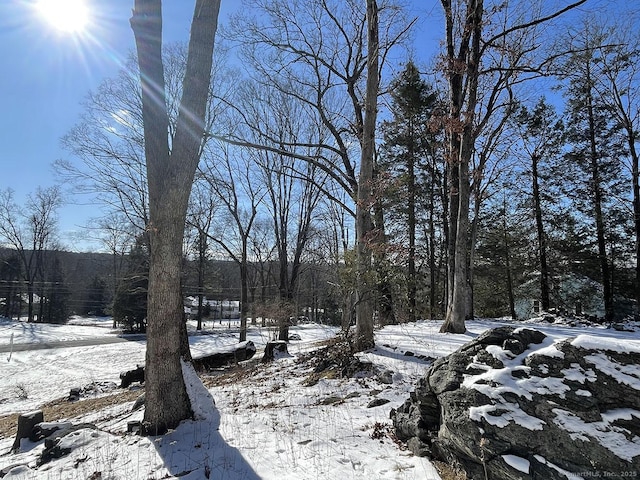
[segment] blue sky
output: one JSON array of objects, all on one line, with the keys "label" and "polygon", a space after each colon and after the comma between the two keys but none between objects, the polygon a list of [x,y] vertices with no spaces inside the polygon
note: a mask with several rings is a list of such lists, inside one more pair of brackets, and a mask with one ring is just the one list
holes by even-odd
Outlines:
[{"label": "blue sky", "polygon": [[[34,9],[36,0],[1,0],[0,5],[0,56],[2,64],[0,86],[3,114],[0,118],[0,190],[9,187],[15,189],[17,202],[23,204],[26,195],[39,187],[48,187],[56,183],[51,164],[58,158],[69,158],[69,154],[60,147],[60,140],[78,120],[82,110],[81,101],[106,78],[115,76],[134,46],[133,35],[129,25],[133,0],[84,0],[91,11],[92,21],[87,33],[79,36],[61,33],[48,24]],[[425,51],[433,52],[438,46],[442,28],[441,21],[435,18],[441,15],[440,0],[407,0],[413,7],[411,14],[417,16],[414,59],[419,62],[427,62]],[[164,42],[186,41],[195,0],[164,0]],[[60,210],[60,234],[63,246],[72,249],[82,248],[75,244],[70,234],[74,231],[82,231],[82,227],[96,212],[96,207],[71,203]],[[240,0],[222,0],[220,24],[224,24],[227,16],[240,5]],[[636,0],[591,0],[588,4],[599,5],[619,2],[623,5]],[[68,201],[72,202],[80,199],[68,197]]]},{"label": "blue sky", "polygon": [[[128,24],[134,0],[87,0],[93,18],[86,34],[76,35],[58,31],[46,22],[34,8],[34,1],[16,0],[3,0],[0,4],[0,57],[2,61],[2,74],[0,78],[0,90],[4,115],[0,116],[1,161],[0,190],[9,187],[15,190],[18,203],[24,203],[25,196],[39,187],[49,187],[55,183],[51,162],[69,155],[60,147],[60,140],[77,121],[82,110],[81,103],[90,90],[95,89],[103,79],[115,75],[134,46],[133,34]],[[189,0],[165,0],[164,5],[166,17],[164,34],[167,41],[186,40],[194,2]],[[68,232],[79,229],[95,210],[95,206],[68,205],[61,210],[60,224],[63,244],[71,247]]]},{"label": "blue sky", "polygon": [[[129,23],[134,0],[84,0],[91,11],[91,24],[86,33],[75,35],[58,31],[39,14],[35,7],[36,0],[1,0],[0,5],[0,57],[2,61],[2,74],[0,78],[0,96],[4,113],[0,118],[0,156],[1,160],[0,189],[13,188],[18,204],[24,204],[26,195],[41,187],[45,188],[56,184],[52,164],[57,159],[70,157],[61,147],[60,140],[78,120],[82,110],[81,101],[106,78],[115,76],[123,62],[134,48],[134,39]],[[164,42],[187,41],[194,0],[164,0]],[[60,234],[62,245],[75,250],[73,232],[82,232],[82,227],[96,212],[96,206],[78,204],[82,199],[67,196],[68,204],[60,210]],[[415,14],[421,17],[417,30],[431,36],[431,44],[438,35],[434,32],[425,30],[425,12],[440,11],[439,0],[414,0],[419,5]],[[220,22],[224,23],[228,14],[240,5],[239,0],[223,0]]]}]

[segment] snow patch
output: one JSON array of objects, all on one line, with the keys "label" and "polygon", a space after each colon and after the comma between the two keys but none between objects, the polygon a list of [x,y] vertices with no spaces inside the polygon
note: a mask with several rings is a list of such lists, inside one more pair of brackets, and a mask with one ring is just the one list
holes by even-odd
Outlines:
[{"label": "snow patch", "polygon": [[610,338],[592,335],[582,334],[571,341],[571,344],[577,347],[589,350],[606,350],[621,353],[629,352],[636,353],[640,353],[640,341],[636,341],[627,339]]},{"label": "snow patch", "polygon": [[636,390],[640,390],[640,365],[623,365],[613,361],[604,353],[596,353],[583,357],[586,361],[594,365],[596,369],[613,378],[619,383],[628,385]]},{"label": "snow patch", "polygon": [[586,397],[591,397],[592,395],[590,391],[580,389],[575,391],[576,395]]},{"label": "snow patch", "polygon": [[618,409],[613,409],[603,413],[601,415],[603,419],[609,422],[614,422],[617,420],[627,420],[631,421],[634,417],[640,420],[640,411],[628,408],[622,408]]},{"label": "snow patch", "polygon": [[512,422],[522,427],[533,431],[538,430],[542,430],[546,422],[536,417],[529,415],[522,410],[518,404],[505,402],[495,405],[485,405],[474,407],[470,407],[469,412],[469,417],[474,421],[479,422],[483,419],[488,423],[499,428],[504,428]]},{"label": "snow patch", "polygon": [[536,460],[542,464],[554,469],[555,470],[569,479],[573,479],[577,477],[576,475],[556,465],[549,461],[545,458],[537,454],[533,456]]},{"label": "snow patch", "polygon": [[[572,413],[562,409],[552,409],[556,416],[554,423],[568,432],[573,440],[581,440],[587,442],[594,440],[620,458],[629,461],[640,455],[640,437],[629,433],[629,431],[612,424],[603,414],[603,421],[597,422],[586,422]],[[614,411],[609,415],[630,415],[631,413],[626,411],[628,409],[620,409],[625,411],[623,412]]]},{"label": "snow patch", "polygon": [[531,352],[528,354],[531,355],[542,356],[554,358],[564,358],[564,352],[560,351],[557,347],[555,343],[549,345]]},{"label": "snow patch", "polygon": [[526,474],[530,473],[530,462],[524,458],[518,456],[512,455],[502,455],[502,457],[506,463],[515,469]]},{"label": "snow patch", "polygon": [[576,363],[572,363],[570,368],[561,370],[561,372],[565,380],[574,381],[583,384],[587,381],[591,382],[595,382],[597,379],[597,375],[592,369],[584,370],[580,365]]},{"label": "snow patch", "polygon": [[203,384],[195,370],[192,364],[181,359],[182,372],[195,420],[216,421],[220,418],[215,406],[215,401],[210,393]]},{"label": "snow patch", "polygon": [[495,358],[500,361],[504,363],[509,361],[514,358],[512,352],[508,351],[497,345],[487,345],[485,350]]}]

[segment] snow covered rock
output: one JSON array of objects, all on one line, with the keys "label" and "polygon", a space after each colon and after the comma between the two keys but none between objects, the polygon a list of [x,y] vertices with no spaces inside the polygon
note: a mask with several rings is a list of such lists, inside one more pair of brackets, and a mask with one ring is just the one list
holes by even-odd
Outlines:
[{"label": "snow covered rock", "polygon": [[85,423],[74,425],[58,430],[44,440],[44,448],[38,460],[38,465],[44,464],[54,459],[62,457],[69,454],[76,449],[82,449],[88,445],[93,439],[100,435],[107,435],[98,430],[96,426],[92,424]]},{"label": "snow covered rock", "polygon": [[539,331],[527,328],[500,327],[486,332],[448,356],[435,361],[418,383],[415,390],[402,407],[391,412],[397,436],[416,454],[433,456],[461,466],[471,478],[530,479],[555,480],[597,475],[608,478],[621,478],[640,474],[640,341],[626,341],[583,335],[557,343]]}]

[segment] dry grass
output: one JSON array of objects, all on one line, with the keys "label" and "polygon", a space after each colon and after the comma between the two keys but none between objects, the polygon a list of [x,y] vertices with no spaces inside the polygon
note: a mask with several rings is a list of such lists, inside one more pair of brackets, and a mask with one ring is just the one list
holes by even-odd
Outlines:
[{"label": "dry grass", "polygon": [[256,360],[254,360],[230,366],[217,370],[212,371],[200,372],[199,375],[205,387],[210,388],[217,386],[223,386],[241,382],[251,378],[259,372],[261,364]]},{"label": "dry grass", "polygon": [[[134,400],[142,394],[142,390],[126,390],[100,397],[83,399],[78,401],[69,401],[65,398],[55,400],[44,405],[40,408],[43,412],[45,421],[50,422],[68,419],[87,414],[87,413]],[[0,416],[0,438],[7,438],[15,435],[17,430],[17,421],[19,414],[12,414],[10,415]]]},{"label": "dry grass", "polygon": [[[83,399],[78,401],[69,401],[64,397],[45,404],[40,408],[44,414],[45,421],[50,422],[71,419],[96,411],[116,405],[136,400],[142,394],[144,390],[125,390],[99,397]],[[255,377],[260,375],[263,371],[262,364],[255,358],[253,361],[245,362],[213,371],[201,372],[200,376],[204,385],[208,388],[243,382],[255,381]],[[442,480],[469,480],[464,472],[456,467],[440,461],[431,460]],[[0,416],[0,439],[16,436],[18,413],[9,415]],[[313,353],[307,357],[303,357],[302,362],[311,362]],[[398,443],[395,439],[390,434],[390,438]],[[327,345],[335,342],[327,341]]]},{"label": "dry grass", "polygon": [[440,461],[431,460],[442,480],[468,480],[465,472],[457,468]]}]

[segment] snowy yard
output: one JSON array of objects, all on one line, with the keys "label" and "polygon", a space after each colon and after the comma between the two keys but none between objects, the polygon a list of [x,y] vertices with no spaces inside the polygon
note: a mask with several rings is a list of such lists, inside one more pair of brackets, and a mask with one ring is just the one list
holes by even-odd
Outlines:
[{"label": "snowy yard", "polygon": [[[265,366],[258,362],[262,348],[272,333],[267,329],[251,326],[248,337],[259,348],[256,356],[242,367],[205,376],[206,390],[195,381],[190,393],[195,400],[197,418],[162,437],[148,438],[127,434],[127,422],[142,419],[142,411],[131,412],[132,401],[68,419],[74,423],[91,422],[98,430],[81,430],[66,439],[75,446],[71,454],[37,467],[35,463],[44,446],[23,441],[21,454],[8,454],[14,439],[10,435],[0,439],[0,476],[14,466],[4,479],[155,479],[168,478],[197,479],[378,479],[439,479],[438,473],[428,459],[415,457],[392,440],[389,411],[400,406],[433,358],[447,355],[489,328],[504,325],[505,321],[480,320],[468,322],[466,335],[438,334],[440,323],[428,321],[387,327],[376,332],[376,349],[361,355],[360,360],[374,364],[378,373],[347,378],[312,375],[308,352],[337,333],[334,328],[309,323],[291,328],[302,340],[290,342],[289,355]],[[138,337],[130,341],[91,346],[16,350],[23,343],[46,343],[114,336],[108,319],[98,322],[75,320],[72,325],[54,326],[0,320],[0,356],[0,415],[29,412],[52,400],[67,396],[71,388],[100,384],[106,392],[97,395],[113,395],[109,382],[119,383],[119,373],[144,362],[144,342]],[[640,348],[639,332],[624,332],[597,326],[574,326],[539,323],[531,324],[556,340],[585,334],[608,339],[621,347]],[[225,323],[206,326],[206,334],[190,336],[193,355],[198,356],[238,342],[236,326]]]}]

